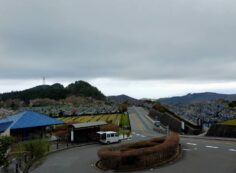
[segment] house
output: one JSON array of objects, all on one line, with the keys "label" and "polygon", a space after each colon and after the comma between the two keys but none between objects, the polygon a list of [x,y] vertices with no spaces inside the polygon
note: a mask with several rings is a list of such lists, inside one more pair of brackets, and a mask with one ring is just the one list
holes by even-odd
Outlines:
[{"label": "house", "polygon": [[28,110],[6,117],[7,118],[0,119],[0,135],[6,135],[15,137],[18,141],[26,140],[31,139],[41,138],[45,137],[46,133],[46,128],[53,125],[63,124],[64,122],[39,113]]}]

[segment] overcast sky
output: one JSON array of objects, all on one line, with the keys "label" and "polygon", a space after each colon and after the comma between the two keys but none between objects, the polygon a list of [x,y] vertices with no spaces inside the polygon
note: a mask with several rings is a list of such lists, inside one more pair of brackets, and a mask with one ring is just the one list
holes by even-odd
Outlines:
[{"label": "overcast sky", "polygon": [[198,92],[209,91],[225,93],[236,93],[236,0],[119,0],[19,0],[0,0],[0,92],[23,89],[37,85],[42,84],[42,77],[46,75],[46,83],[51,84],[55,82],[59,82],[65,85],[76,80],[84,80],[89,81],[107,95],[126,94],[139,98],[148,97],[154,98],[185,94],[189,92]]}]

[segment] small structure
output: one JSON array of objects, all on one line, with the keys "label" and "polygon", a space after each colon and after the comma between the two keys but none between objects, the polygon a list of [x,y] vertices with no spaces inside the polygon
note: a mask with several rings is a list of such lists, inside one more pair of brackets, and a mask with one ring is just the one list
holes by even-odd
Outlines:
[{"label": "small structure", "polygon": [[31,139],[41,138],[45,137],[46,127],[59,124],[63,124],[64,122],[60,120],[55,119],[45,115],[31,111],[27,110],[29,111],[24,111],[11,116],[5,117],[7,118],[0,119],[0,135],[4,135],[13,136],[19,141]]},{"label": "small structure", "polygon": [[98,136],[97,132],[100,131],[100,127],[107,124],[105,121],[99,121],[95,122],[79,123],[70,125],[70,132],[69,137],[70,135],[70,141],[73,142],[83,142],[94,141],[98,141],[99,135]]}]

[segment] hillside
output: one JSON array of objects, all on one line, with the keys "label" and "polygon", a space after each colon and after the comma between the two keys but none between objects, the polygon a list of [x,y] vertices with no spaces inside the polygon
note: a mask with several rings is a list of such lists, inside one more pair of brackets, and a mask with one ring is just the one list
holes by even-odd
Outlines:
[{"label": "hillside", "polygon": [[95,99],[101,100],[105,100],[105,96],[95,87],[84,81],[77,81],[74,83],[70,84],[66,87],[58,83],[51,85],[42,85],[21,91],[17,91],[0,94],[0,101],[2,101],[10,99],[19,99],[28,102],[33,99],[40,98],[48,98],[57,100],[61,99],[65,99],[68,96],[75,95],[73,96],[78,96],[91,97]]},{"label": "hillside", "polygon": [[139,100],[126,95],[119,95],[115,96],[109,96],[107,97],[108,101],[110,101],[114,103],[122,103],[127,102],[132,105],[138,105],[142,103],[143,102]]},{"label": "hillside", "polygon": [[236,100],[236,94],[232,94],[230,95],[226,94],[222,94],[207,92],[203,93],[200,93],[188,94],[184,96],[173,97],[167,98],[162,98],[157,100],[163,104],[184,104],[201,103],[215,101],[221,99],[225,100],[230,101]]},{"label": "hillside", "polygon": [[149,116],[153,118],[154,119],[158,120],[165,126],[169,126],[170,129],[177,132],[181,132],[181,122],[184,122],[186,127],[184,133],[189,134],[198,134],[202,132],[201,127],[196,124],[200,124],[198,123],[196,123],[176,114],[163,105],[157,102],[158,103],[155,103],[149,113]]}]

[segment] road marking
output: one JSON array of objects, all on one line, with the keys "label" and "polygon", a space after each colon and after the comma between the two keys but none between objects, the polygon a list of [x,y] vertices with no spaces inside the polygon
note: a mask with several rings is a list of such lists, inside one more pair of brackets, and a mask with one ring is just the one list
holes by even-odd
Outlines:
[{"label": "road marking", "polygon": [[137,133],[136,135],[139,136],[141,135]]},{"label": "road marking", "polygon": [[229,149],[229,151],[231,151],[236,152],[236,149]]},{"label": "road marking", "polygon": [[186,143],[187,145],[191,145],[196,146],[198,144],[192,143]]},{"label": "road marking", "polygon": [[141,137],[145,138],[147,136],[141,135]]},{"label": "road marking", "polygon": [[213,148],[216,149],[220,147],[215,146],[206,146],[205,147],[209,148]]},{"label": "road marking", "polygon": [[188,151],[193,151],[190,149],[183,149],[181,150]]}]

